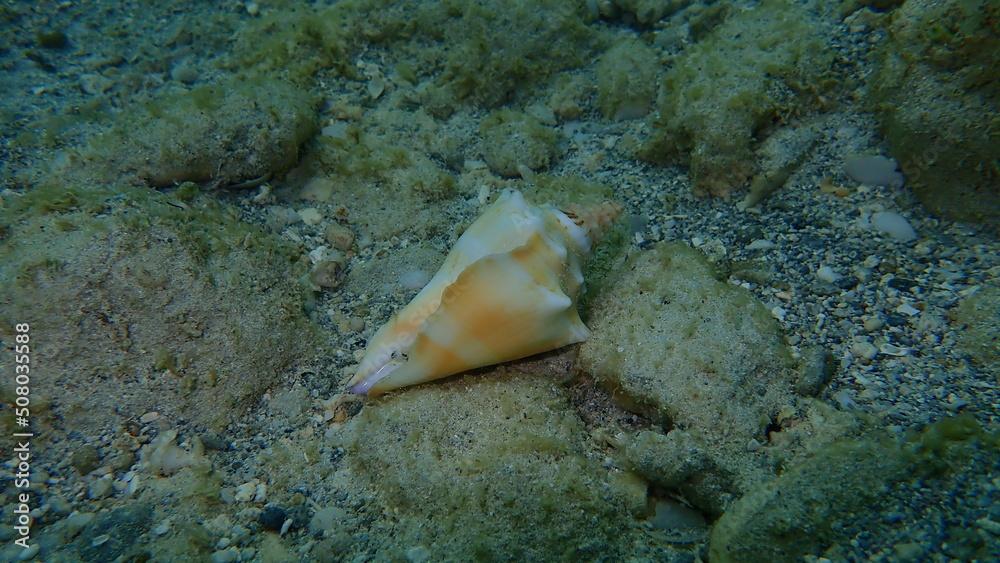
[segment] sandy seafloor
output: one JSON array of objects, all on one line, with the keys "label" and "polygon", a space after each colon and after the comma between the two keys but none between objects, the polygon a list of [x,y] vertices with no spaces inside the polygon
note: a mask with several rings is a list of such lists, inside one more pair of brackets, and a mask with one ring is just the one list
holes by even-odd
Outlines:
[{"label": "sandy seafloor", "polygon": [[[0,184],[3,207],[42,217],[4,215],[4,282],[21,285],[3,301],[3,386],[13,389],[15,322],[30,322],[34,328],[30,549],[14,546],[17,464],[5,435],[0,559],[49,561],[728,560],[723,544],[743,546],[729,560],[994,560],[1000,556],[997,323],[995,298],[973,322],[961,303],[983,291],[996,291],[1000,252],[995,224],[952,221],[931,212],[904,186],[865,186],[845,173],[845,159],[858,154],[893,156],[864,93],[891,14],[870,10],[845,18],[824,12],[823,37],[842,79],[816,104],[795,108],[755,134],[753,164],[765,168],[772,154],[805,154],[781,187],[753,209],[740,209],[745,185],[725,197],[695,197],[686,154],[660,164],[637,159],[628,148],[656,127],[650,116],[616,120],[601,114],[593,62],[615,41],[636,37],[656,52],[655,85],[696,41],[676,30],[708,6],[681,1],[658,22],[639,24],[614,2],[581,3],[611,14],[585,23],[604,34],[602,48],[516,85],[501,101],[469,96],[440,117],[420,100],[423,87],[449,72],[443,63],[401,78],[400,57],[417,48],[360,37],[337,68],[267,68],[261,61],[233,64],[251,26],[265,18],[324,9],[325,5],[254,2],[2,2]],[[433,274],[456,237],[505,188],[522,189],[531,200],[537,173],[605,185],[624,208],[618,251],[637,257],[673,240],[699,250],[727,284],[747,290],[771,316],[798,373],[820,379],[808,392],[787,392],[795,414],[770,413],[741,455],[769,457],[770,438],[823,408],[842,426],[800,440],[763,480],[735,481],[736,494],[692,501],[692,483],[666,485],[615,452],[623,441],[601,437],[679,429],[709,441],[726,430],[657,420],[647,409],[621,402],[567,350],[398,393],[369,404],[342,395],[368,337]],[[183,180],[155,186],[137,171],[157,149],[128,139],[157,126],[122,120],[131,107],[247,73],[242,64],[261,65],[250,80],[306,72],[297,87],[316,97],[295,158],[263,178],[199,179],[196,199],[175,197]],[[475,422],[478,377],[501,381],[483,393],[512,393],[517,408],[545,411],[528,432],[572,445],[511,453],[510,470],[556,492],[551,518],[520,512],[537,505],[502,484],[472,485],[460,436],[463,428],[484,444],[505,443]],[[85,238],[87,214],[100,220],[142,200],[135,190],[159,191],[150,205],[173,205],[180,214],[204,204],[253,229],[240,240],[262,237],[293,249],[290,261],[253,261],[261,242],[200,263],[179,250],[185,221],[160,224],[131,244],[125,231]],[[542,163],[503,177],[479,126],[498,106],[527,112],[558,137]],[[346,126],[373,136],[372,151],[405,149],[413,165],[386,172],[390,157],[340,163],[324,136],[342,140]],[[822,471],[795,473],[796,464],[880,440],[891,440],[884,473],[864,474],[880,457],[824,461],[845,483],[825,482]],[[712,526],[741,496],[779,490],[761,509],[745,499],[739,513],[790,514],[783,523],[747,524],[726,539]],[[40,188],[110,189],[95,212],[76,203],[20,207],[15,203]],[[118,146],[140,158],[74,157],[116,122],[126,124]],[[937,449],[911,437],[929,425],[962,416],[967,424]],[[256,297],[285,284],[306,295],[304,310],[254,313],[253,308],[302,302]],[[904,241],[867,225],[879,211],[899,214],[916,234]],[[214,139],[202,139],[213,158],[243,149],[255,156],[261,138]],[[74,348],[72,336],[114,325],[129,345],[95,337]],[[594,505],[621,502],[638,485],[640,509],[618,507],[610,516]],[[504,475],[506,449],[500,445],[480,471]],[[205,284],[195,269],[199,264],[239,279]],[[14,432],[12,391],[4,391],[4,433]],[[292,58],[312,58],[315,45],[286,43]],[[511,495],[507,501],[445,499],[450,495]],[[246,323],[247,336],[227,338],[227,323]],[[42,274],[27,266],[32,258],[58,264]],[[638,474],[630,488],[612,485],[622,474]],[[449,37],[421,40],[448,53]],[[62,234],[52,212],[77,223]],[[599,291],[621,291],[611,272]],[[154,283],[136,273],[144,268],[163,279]],[[940,463],[944,469],[923,474],[920,466]],[[576,523],[569,532],[553,523],[563,519]],[[64,235],[77,247],[57,249]],[[734,1],[733,12],[755,5]],[[458,413],[434,411],[439,402]]]}]

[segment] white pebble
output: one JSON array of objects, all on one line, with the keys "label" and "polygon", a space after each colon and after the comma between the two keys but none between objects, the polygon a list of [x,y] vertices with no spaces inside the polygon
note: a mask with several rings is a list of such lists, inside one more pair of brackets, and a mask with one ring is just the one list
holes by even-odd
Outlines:
[{"label": "white pebble", "polygon": [[842,277],[834,271],[831,267],[827,266],[821,266],[816,272],[816,277],[820,280],[829,283],[833,283]]},{"label": "white pebble", "polygon": [[763,239],[759,239],[754,241],[747,245],[746,250],[750,251],[761,250],[769,250],[775,248],[776,244],[769,240]]},{"label": "white pebble", "polygon": [[256,480],[239,485],[236,489],[234,496],[234,500],[237,502],[247,502],[253,499],[257,484]]},{"label": "white pebble", "polygon": [[900,214],[893,212],[878,212],[871,215],[871,227],[875,230],[886,234],[897,241],[904,242],[908,242],[916,239],[916,234],[914,230],[907,220]]},{"label": "white pebble", "polygon": [[914,316],[920,313],[920,310],[914,307],[908,303],[903,303],[896,308],[896,312],[909,316]]},{"label": "white pebble", "polygon": [[144,414],[140,417],[140,423],[145,424],[155,421],[160,417],[159,413],[155,411],[151,411]]},{"label": "white pebble", "polygon": [[854,155],[845,159],[845,173],[858,183],[873,186],[885,186],[897,188],[902,187],[904,182],[903,176],[897,169],[897,163],[892,159],[880,156],[860,155]]}]

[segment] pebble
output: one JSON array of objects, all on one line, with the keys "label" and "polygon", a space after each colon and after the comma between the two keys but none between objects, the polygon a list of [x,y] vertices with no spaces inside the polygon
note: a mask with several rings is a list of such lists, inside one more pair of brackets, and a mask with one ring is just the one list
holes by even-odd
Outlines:
[{"label": "pebble", "polygon": [[305,224],[310,226],[317,225],[323,220],[323,216],[318,209],[310,207],[311,208],[305,208],[298,211],[298,215]]},{"label": "pebble", "polygon": [[335,248],[342,251],[346,251],[352,248],[354,241],[354,234],[350,229],[337,223],[331,223],[326,229],[324,234],[327,242]]},{"label": "pebble", "polygon": [[886,234],[895,240],[902,242],[908,242],[916,239],[916,233],[907,220],[900,214],[893,212],[878,212],[871,215],[870,223],[871,228],[875,230]]},{"label": "pebble", "polygon": [[776,244],[770,240],[762,239],[755,240],[746,246],[746,250],[751,251],[765,250],[769,250],[775,248]]},{"label": "pebble", "polygon": [[287,519],[287,513],[283,508],[276,506],[267,506],[261,513],[258,520],[264,528],[274,531],[280,530]]},{"label": "pebble", "polygon": [[834,271],[831,267],[827,266],[823,266],[816,270],[816,277],[820,280],[829,283],[835,283],[841,276]]},{"label": "pebble", "polygon": [[234,496],[234,500],[237,502],[248,502],[253,499],[256,491],[257,481],[255,480],[239,485],[236,489]]},{"label": "pebble", "polygon": [[144,414],[140,417],[140,424],[147,424],[157,420],[160,418],[160,414],[156,411],[152,411]]},{"label": "pebble", "polygon": [[853,343],[851,347],[851,351],[855,356],[864,361],[870,361],[876,357],[879,351],[875,345],[866,340],[860,340]]},{"label": "pebble", "polygon": [[102,499],[106,497],[111,493],[113,486],[112,480],[107,478],[100,478],[92,482],[88,488],[88,498],[94,500]]},{"label": "pebble", "polygon": [[880,329],[884,326],[882,319],[876,316],[864,318],[863,327],[866,332],[872,332],[876,331]]},{"label": "pebble", "polygon": [[211,558],[212,563],[233,563],[239,560],[240,556],[240,553],[238,549],[234,547],[229,547],[228,549],[216,551],[212,553]]}]

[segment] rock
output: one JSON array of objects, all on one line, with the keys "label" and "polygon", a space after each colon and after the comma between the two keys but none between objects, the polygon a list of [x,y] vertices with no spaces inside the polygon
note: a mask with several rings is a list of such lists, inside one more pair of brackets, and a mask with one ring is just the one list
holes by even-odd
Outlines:
[{"label": "rock", "polygon": [[607,51],[599,60],[596,67],[598,98],[598,104],[605,118],[616,120],[623,120],[640,118],[648,113],[656,96],[657,86],[657,70],[659,66],[656,52],[642,41],[635,39],[628,39],[619,43]]},{"label": "rock", "polygon": [[285,81],[264,79],[251,81],[235,80],[222,81],[159,97],[146,103],[135,105],[119,116],[109,131],[94,138],[85,151],[95,166],[98,177],[117,177],[126,172],[157,187],[174,185],[186,181],[223,185],[256,184],[263,178],[288,169],[298,161],[300,145],[317,130],[314,100],[310,94]]},{"label": "rock", "polygon": [[286,510],[278,506],[267,506],[261,513],[258,520],[265,529],[275,531],[279,531],[287,518]]},{"label": "rock", "polygon": [[814,346],[803,350],[798,379],[795,384],[795,391],[801,395],[808,396],[816,396],[832,378],[835,370],[835,364],[831,353],[819,346]]},{"label": "rock", "polygon": [[101,478],[93,481],[88,488],[88,498],[92,500],[98,500],[106,497],[110,495],[113,487],[112,479],[106,478]]},{"label": "rock", "polygon": [[240,551],[234,547],[229,547],[228,549],[215,551],[211,554],[211,563],[234,563],[240,560]]},{"label": "rock", "polygon": [[914,230],[907,220],[900,214],[893,212],[878,212],[871,215],[869,224],[871,229],[880,232],[887,234],[892,238],[901,242],[910,242],[916,238],[916,234]]},{"label": "rock", "polygon": [[76,449],[70,457],[70,464],[76,471],[82,475],[89,473],[98,467],[100,461],[100,457],[97,448],[90,443]]},{"label": "rock", "polygon": [[333,531],[343,520],[347,515],[346,511],[336,506],[330,506],[319,509],[315,512],[309,522],[309,532],[313,535],[321,535],[327,531]]},{"label": "rock", "polygon": [[1000,89],[996,88],[996,68],[1000,67],[1000,43],[996,23],[1000,15],[1000,4],[987,0],[909,0],[893,12],[885,40],[877,55],[876,72],[871,76],[870,104],[879,121],[892,153],[899,161],[911,189],[932,212],[956,219],[996,222],[1000,219],[1000,180],[995,164],[1000,157],[995,117],[1000,113]]},{"label": "rock", "polygon": [[149,530],[153,512],[151,506],[143,503],[133,503],[101,515],[79,537],[76,543],[79,555],[86,561],[112,561],[130,551],[138,540]]},{"label": "rock", "polygon": [[338,223],[331,223],[325,230],[325,238],[330,245],[339,250],[344,251],[348,251],[353,247],[354,239],[354,234],[349,228]]},{"label": "rock", "polygon": [[903,176],[897,169],[897,164],[895,160],[881,156],[853,155],[845,159],[844,172],[858,183],[874,186],[886,186],[896,188],[902,187],[904,181]]},{"label": "rock", "polygon": [[523,175],[519,166],[535,171],[547,168],[556,157],[559,135],[551,128],[544,126],[535,118],[527,114],[508,110],[498,110],[483,120],[479,130],[484,142],[484,158],[493,172],[506,177],[515,177]]},{"label": "rock", "polygon": [[597,552],[610,559],[623,558],[632,548],[634,537],[632,509],[641,511],[646,497],[633,500],[630,491],[589,456],[589,435],[568,402],[564,391],[552,383],[552,374],[518,375],[501,366],[492,371],[416,387],[366,404],[365,408],[348,422],[341,434],[347,454],[344,458],[353,474],[378,493],[377,502],[399,514],[392,541],[403,549],[422,544],[429,550],[431,560],[447,559],[474,546],[486,553],[501,553],[513,560],[586,559]]},{"label": "rock", "polygon": [[[742,484],[765,478],[768,472],[748,461],[747,443],[753,438],[764,443],[766,426],[781,409],[793,404],[794,367],[780,330],[771,313],[746,290],[719,280],[717,272],[700,252],[680,243],[669,243],[635,254],[613,269],[618,275],[603,282],[613,289],[594,297],[590,312],[591,338],[580,346],[577,368],[595,378],[626,408],[646,416],[657,426],[672,428],[664,442],[647,438],[644,443],[671,450],[659,468],[640,471],[643,476],[670,487],[680,487],[698,508],[717,513],[738,493]],[[678,458],[677,444],[683,444],[690,457]],[[689,470],[676,460],[687,459],[693,464]],[[684,437],[670,438],[683,428]]]}]

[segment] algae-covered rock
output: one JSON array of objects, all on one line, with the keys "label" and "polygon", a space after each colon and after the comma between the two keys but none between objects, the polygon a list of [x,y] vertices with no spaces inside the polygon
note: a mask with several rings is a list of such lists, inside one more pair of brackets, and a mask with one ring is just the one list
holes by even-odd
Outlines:
[{"label": "algae-covered rock", "polygon": [[636,489],[620,474],[611,474],[588,456],[585,428],[570,406],[563,392],[542,376],[508,376],[501,367],[493,372],[415,388],[369,404],[348,425],[347,451],[354,473],[376,490],[386,509],[400,516],[391,539],[380,550],[388,554],[422,544],[433,560],[464,560],[475,559],[527,561],[614,559],[623,557],[635,539],[630,512],[644,508],[645,488]]},{"label": "algae-covered rock", "polygon": [[317,340],[303,309],[304,293],[295,278],[305,273],[296,249],[239,220],[234,211],[208,197],[181,191],[166,195],[143,188],[122,190],[42,186],[8,203],[0,217],[6,237],[0,245],[0,278],[7,289],[0,301],[0,331],[12,335],[15,323],[30,323],[32,340],[44,362],[44,376],[32,380],[33,401],[47,399],[59,430],[99,434],[152,410],[167,418],[214,426],[225,424],[256,399],[298,358],[307,357]]},{"label": "algae-covered rock", "polygon": [[872,83],[872,102],[893,154],[900,163],[908,184],[922,202],[932,211],[952,218],[995,222],[1000,220],[1000,85],[996,70],[1000,65],[1000,5],[990,0],[909,0],[894,12],[888,40],[883,47]]},{"label": "algae-covered rock", "polygon": [[[888,515],[897,511],[900,496],[906,498],[907,492],[893,494],[898,484],[919,479],[926,486],[935,486],[933,480],[959,470],[978,451],[988,452],[997,445],[997,435],[985,433],[970,415],[940,421],[900,443],[877,430],[858,439],[844,439],[833,444],[790,468],[774,481],[751,492],[737,502],[716,523],[710,539],[710,557],[713,562],[762,561],[774,562],[799,561],[808,555],[821,556],[826,549],[849,542],[856,535],[884,523]],[[982,467],[972,471],[989,472],[991,467]]]},{"label": "algae-covered rock", "polygon": [[598,91],[598,104],[603,115],[607,118],[617,120],[638,118],[647,114],[656,96],[658,61],[655,51],[641,41],[633,39],[620,42],[604,54],[599,61],[596,68]]},{"label": "algae-covered rock", "polygon": [[542,124],[538,119],[528,114],[509,110],[499,110],[489,115],[481,124],[480,131],[484,144],[484,158],[494,172],[503,176],[512,177],[521,176],[524,167],[531,171],[537,171],[548,167],[557,154],[559,135],[555,130]]},{"label": "algae-covered rock", "polygon": [[[592,299],[590,309],[591,338],[581,346],[577,365],[600,382],[627,408],[645,414],[669,430],[668,439],[699,452],[703,459],[689,472],[714,473],[715,484],[700,493],[703,508],[716,511],[731,499],[730,491],[740,491],[766,474],[762,459],[745,451],[751,439],[764,444],[766,426],[792,405],[792,363],[774,318],[748,291],[719,281],[713,268],[698,251],[674,242],[632,256],[604,281],[607,289]],[[683,438],[671,436],[680,430],[687,434]]]},{"label": "algae-covered rock", "polygon": [[154,186],[164,186],[187,181],[224,186],[270,176],[288,169],[297,162],[300,146],[317,130],[313,97],[289,83],[276,80],[263,79],[255,81],[232,80],[198,87],[190,91],[165,95],[129,109],[117,119],[111,130],[95,138],[84,152],[85,158],[95,160],[100,172],[106,179],[114,179],[123,174],[132,174]]},{"label": "algae-covered rock", "polygon": [[959,346],[987,373],[992,373],[996,379],[1000,379],[1000,286],[988,286],[963,300],[953,311],[951,316],[959,329]]},{"label": "algae-covered rock", "polygon": [[824,78],[831,67],[833,56],[825,40],[827,34],[824,22],[805,4],[788,0],[765,0],[752,9],[734,10],[728,19],[683,53],[666,74],[657,118],[653,122],[654,132],[639,152],[643,158],[656,162],[680,159],[689,161],[696,194],[724,196],[743,185],[754,172],[754,147],[765,126],[781,115],[808,108],[809,92],[822,91]]}]

